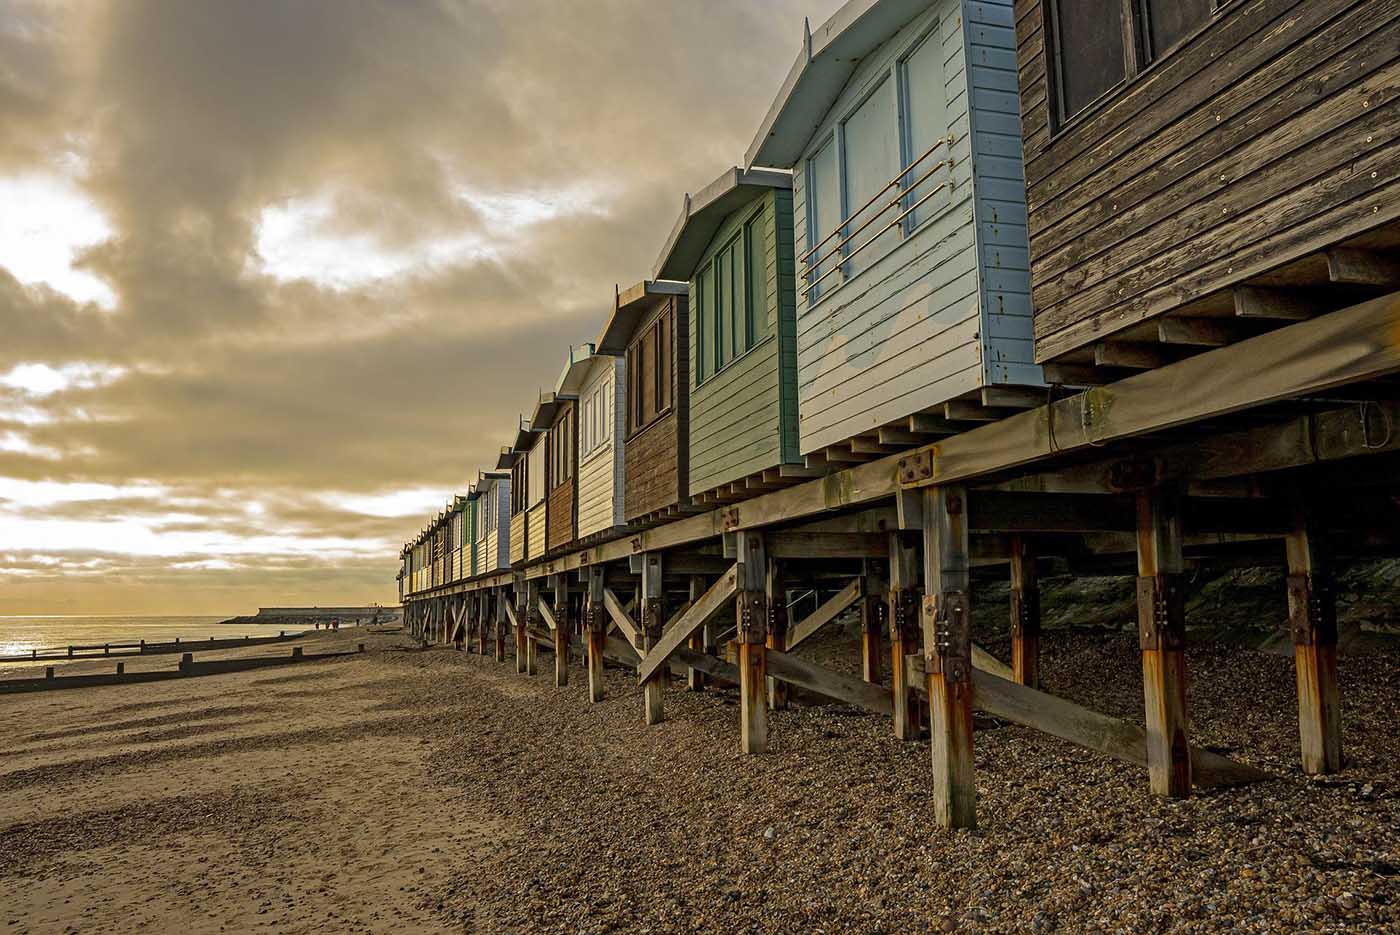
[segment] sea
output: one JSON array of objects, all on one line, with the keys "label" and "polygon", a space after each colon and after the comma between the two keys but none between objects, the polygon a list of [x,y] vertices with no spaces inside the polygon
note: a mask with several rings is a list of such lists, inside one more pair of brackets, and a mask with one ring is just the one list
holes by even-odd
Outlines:
[{"label": "sea", "polygon": [[143,639],[149,642],[173,641],[178,636],[182,642],[202,640],[275,635],[287,626],[249,624],[221,625],[220,621],[235,615],[220,616],[119,616],[115,615],[69,616],[0,616],[0,657],[24,654],[36,649],[57,649],[69,646],[136,642]]}]

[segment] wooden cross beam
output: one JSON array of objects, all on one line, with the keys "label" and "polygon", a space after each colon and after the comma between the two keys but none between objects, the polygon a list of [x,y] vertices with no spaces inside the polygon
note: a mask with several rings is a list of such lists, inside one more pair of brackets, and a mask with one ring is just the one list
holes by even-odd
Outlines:
[{"label": "wooden cross beam", "polygon": [[[1147,768],[1146,731],[1140,726],[1093,710],[1049,693],[1019,684],[976,666],[973,675],[974,707],[984,713],[1022,725],[1141,768]],[[1190,749],[1193,783],[1200,788],[1238,785],[1275,778],[1271,774],[1193,745]],[[911,667],[922,674],[923,659],[912,654],[908,660]]]},{"label": "wooden cross beam", "polygon": [[788,638],[786,651],[790,653],[828,623],[832,621],[864,595],[863,578],[857,577],[808,616],[791,628]]},{"label": "wooden cross beam", "polygon": [[639,686],[659,671],[663,665],[689,637],[724,610],[736,591],[736,569],[732,566],[689,609],[664,632],[656,644],[647,651],[639,666],[638,680]]},{"label": "wooden cross beam", "polygon": [[611,588],[603,587],[603,603],[606,610],[613,621],[624,634],[629,642],[635,647],[641,645],[641,631],[637,624]]}]

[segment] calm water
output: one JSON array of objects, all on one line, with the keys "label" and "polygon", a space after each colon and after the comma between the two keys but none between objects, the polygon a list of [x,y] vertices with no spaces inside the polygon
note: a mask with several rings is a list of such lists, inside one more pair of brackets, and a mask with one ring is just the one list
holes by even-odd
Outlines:
[{"label": "calm water", "polygon": [[286,625],[218,625],[219,621],[234,615],[212,616],[0,616],[0,656],[26,653],[30,650],[92,644],[134,642],[143,639],[149,642],[170,641],[178,636],[182,642],[213,638],[224,639],[246,636],[269,636],[286,629]]}]

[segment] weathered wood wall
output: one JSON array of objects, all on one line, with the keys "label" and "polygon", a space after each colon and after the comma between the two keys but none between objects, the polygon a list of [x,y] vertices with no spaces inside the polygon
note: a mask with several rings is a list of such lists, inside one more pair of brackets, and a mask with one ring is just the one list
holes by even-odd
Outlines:
[{"label": "weathered wood wall", "polygon": [[565,546],[575,538],[575,492],[577,481],[577,420],[570,418],[576,410],[575,402],[566,402],[560,407],[555,425],[567,418],[571,421],[567,430],[572,437],[568,449],[571,462],[568,480],[561,482],[554,474],[554,453],[551,447],[555,444],[552,432],[549,442],[551,446],[548,503],[548,524],[545,547],[548,552]]},{"label": "weathered wood wall", "polygon": [[[696,385],[697,370],[693,356],[687,372],[691,393],[689,492],[692,496],[783,463],[800,461],[797,442],[797,406],[793,251],[790,191],[771,188],[729,216],[720,228],[698,266],[703,266],[760,211],[768,267],[764,272],[766,304],[755,316],[755,344],[744,354]],[[689,331],[691,349],[695,348],[699,317],[692,313]],[[690,309],[696,309],[696,280],[691,281]]]},{"label": "weathered wood wall", "polygon": [[1400,5],[1392,0],[1242,0],[1224,7],[1202,32],[1057,131],[1051,121],[1051,89],[1047,78],[1046,5],[1040,0],[1015,0],[1016,26],[1029,210],[1037,360],[1048,360],[1087,346],[1103,336],[1166,312],[1400,217],[1400,67]]},{"label": "weathered wood wall", "polygon": [[[679,504],[683,497],[687,498],[689,412],[688,379],[680,375],[689,373],[689,302],[684,296],[672,296],[658,302],[657,308],[637,327],[637,334],[644,333],[651,321],[668,306],[673,310],[670,377],[673,403],[671,411],[637,433],[626,438],[624,445],[625,479],[625,517],[630,520]],[[650,400],[653,389],[648,385],[644,390],[644,399]]]}]

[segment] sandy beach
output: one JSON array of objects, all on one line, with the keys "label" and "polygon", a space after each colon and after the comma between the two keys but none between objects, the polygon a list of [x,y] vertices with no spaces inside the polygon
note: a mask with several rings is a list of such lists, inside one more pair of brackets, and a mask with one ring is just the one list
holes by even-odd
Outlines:
[{"label": "sandy beach", "polygon": [[[1391,684],[1398,657],[1384,654],[1342,660],[1348,768],[1340,775],[1309,781],[1296,766],[1291,659],[1258,652],[1203,647],[1192,651],[1192,697],[1202,702],[1193,729],[1199,740],[1279,775],[1276,781],[1172,802],[1151,798],[1141,772],[1016,727],[978,722],[977,755],[980,826],[975,832],[941,833],[927,819],[928,746],[894,741],[887,721],[841,707],[796,705],[773,716],[770,754],[743,758],[736,751],[733,694],[666,692],[667,722],[647,729],[631,677],[609,669],[607,701],[590,707],[580,670],[566,689],[554,688],[547,663],[533,680],[489,659],[441,647],[418,651],[399,636],[370,636],[366,655],[266,671],[4,698],[0,726],[9,741],[0,762],[0,932],[120,932],[864,932],[1385,932],[1400,924],[1400,703]],[[1117,635],[1057,635],[1045,649],[1047,687],[1127,718],[1140,708],[1135,639]],[[360,632],[309,637],[308,653],[366,640]],[[839,666],[844,649],[835,631],[809,651]]]}]

